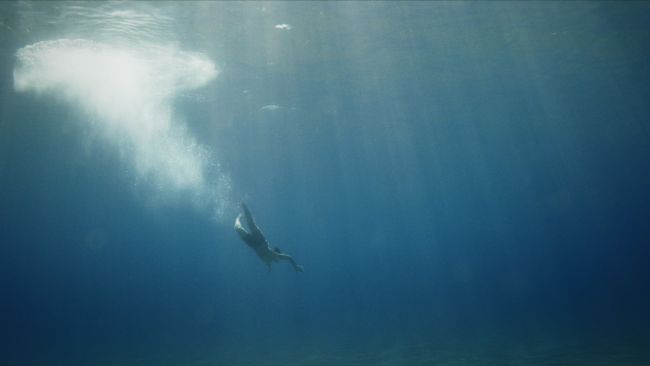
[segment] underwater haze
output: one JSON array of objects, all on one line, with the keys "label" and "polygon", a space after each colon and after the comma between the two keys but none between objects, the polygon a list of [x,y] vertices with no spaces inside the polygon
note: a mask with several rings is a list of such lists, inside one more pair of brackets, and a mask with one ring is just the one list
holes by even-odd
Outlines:
[{"label": "underwater haze", "polygon": [[[366,2],[18,2],[0,3],[0,364],[9,366],[280,365],[546,365],[633,366],[650,364],[650,2]],[[245,202],[271,246],[291,255],[305,270],[297,273],[288,262],[273,263],[271,272],[232,228]]]}]

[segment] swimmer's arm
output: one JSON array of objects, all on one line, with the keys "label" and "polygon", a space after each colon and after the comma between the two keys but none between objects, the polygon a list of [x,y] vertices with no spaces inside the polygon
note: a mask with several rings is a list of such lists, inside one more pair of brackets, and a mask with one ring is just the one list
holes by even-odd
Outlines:
[{"label": "swimmer's arm", "polygon": [[291,264],[296,272],[303,272],[303,266],[297,264],[293,258],[289,255],[283,253],[279,253],[275,253],[277,259],[282,260],[288,260]]}]

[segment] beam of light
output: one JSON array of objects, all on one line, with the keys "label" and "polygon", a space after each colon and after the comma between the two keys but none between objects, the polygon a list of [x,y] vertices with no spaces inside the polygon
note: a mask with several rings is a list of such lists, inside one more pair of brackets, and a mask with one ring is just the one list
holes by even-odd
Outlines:
[{"label": "beam of light", "polygon": [[218,76],[218,71],[212,61],[200,54],[181,51],[172,46],[120,47],[82,39],[59,39],[35,43],[17,51],[17,62],[14,71],[14,86],[17,91],[49,96],[63,101],[78,109],[97,135],[116,148],[137,173],[138,177],[151,182],[164,193],[182,192],[189,193],[195,201],[209,204],[218,214],[224,210],[230,194],[229,178],[219,170],[219,166],[203,147],[196,142],[172,108],[172,100],[177,93],[202,87]]}]

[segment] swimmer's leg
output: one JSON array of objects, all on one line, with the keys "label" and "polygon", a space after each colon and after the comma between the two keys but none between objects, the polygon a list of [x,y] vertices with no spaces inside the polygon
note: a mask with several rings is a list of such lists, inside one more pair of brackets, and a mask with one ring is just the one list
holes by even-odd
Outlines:
[{"label": "swimmer's leg", "polygon": [[242,225],[240,220],[242,215],[240,213],[236,219],[235,221],[234,228],[241,238],[243,241],[247,242],[251,235],[251,234],[246,231]]},{"label": "swimmer's leg", "polygon": [[251,235],[262,236],[263,236],[260,229],[259,229],[255,223],[253,218],[252,215],[247,207],[244,203],[241,203],[242,208],[249,228],[251,231]]}]

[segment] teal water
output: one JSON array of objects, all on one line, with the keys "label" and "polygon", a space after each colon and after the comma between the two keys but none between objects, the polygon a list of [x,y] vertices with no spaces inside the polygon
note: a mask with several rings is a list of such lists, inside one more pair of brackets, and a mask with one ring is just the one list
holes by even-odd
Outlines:
[{"label": "teal water", "polygon": [[[639,2],[3,2],[0,6],[0,356],[4,365],[650,365],[649,267],[650,167],[649,83],[650,4]],[[306,270],[298,274],[286,263],[276,263],[270,272],[232,229],[241,202],[246,202],[271,244],[292,255]]]}]

